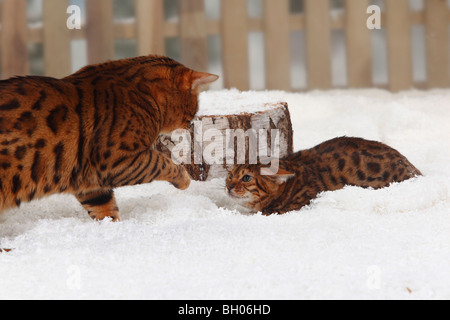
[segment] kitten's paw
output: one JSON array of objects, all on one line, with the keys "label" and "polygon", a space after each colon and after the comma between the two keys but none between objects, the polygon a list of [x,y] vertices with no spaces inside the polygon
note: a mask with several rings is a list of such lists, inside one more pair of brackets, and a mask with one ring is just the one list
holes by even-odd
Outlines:
[{"label": "kitten's paw", "polygon": [[110,213],[100,213],[88,212],[90,217],[94,220],[97,221],[101,221],[107,218],[111,218],[112,220],[112,222],[121,222],[122,220],[118,212]]}]

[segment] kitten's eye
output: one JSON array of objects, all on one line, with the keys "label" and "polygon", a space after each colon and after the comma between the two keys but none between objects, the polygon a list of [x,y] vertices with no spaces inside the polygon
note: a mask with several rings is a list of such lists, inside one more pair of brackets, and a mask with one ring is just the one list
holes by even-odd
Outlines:
[{"label": "kitten's eye", "polygon": [[243,182],[247,183],[253,180],[253,177],[249,175],[245,175],[242,179]]},{"label": "kitten's eye", "polygon": [[233,174],[230,174],[228,178],[230,181],[233,177]]}]

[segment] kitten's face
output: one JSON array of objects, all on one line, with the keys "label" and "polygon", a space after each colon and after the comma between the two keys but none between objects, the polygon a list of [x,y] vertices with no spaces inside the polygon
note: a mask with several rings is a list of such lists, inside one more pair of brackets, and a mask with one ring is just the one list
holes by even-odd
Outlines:
[{"label": "kitten's face", "polygon": [[226,181],[226,190],[229,196],[243,206],[252,209],[256,211],[260,211],[273,200],[279,197],[284,188],[286,180],[282,181],[275,176],[269,176],[261,175],[261,167],[256,165],[250,165],[248,166],[243,165],[239,166],[235,166],[230,173]]}]

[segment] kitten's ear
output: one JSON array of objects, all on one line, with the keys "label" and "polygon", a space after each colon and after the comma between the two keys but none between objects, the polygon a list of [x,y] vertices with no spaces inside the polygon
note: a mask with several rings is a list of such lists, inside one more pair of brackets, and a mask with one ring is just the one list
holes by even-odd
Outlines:
[{"label": "kitten's ear", "polygon": [[260,173],[261,175],[266,176],[273,180],[275,182],[279,184],[281,184],[285,183],[292,178],[296,177],[295,173],[292,173],[280,168],[279,168],[277,172],[272,171],[271,168],[266,167],[262,167]]},{"label": "kitten's ear", "polygon": [[208,85],[214,82],[219,79],[219,76],[207,73],[198,72],[194,71],[192,74],[191,78],[192,84],[190,89],[195,90],[203,86]]}]

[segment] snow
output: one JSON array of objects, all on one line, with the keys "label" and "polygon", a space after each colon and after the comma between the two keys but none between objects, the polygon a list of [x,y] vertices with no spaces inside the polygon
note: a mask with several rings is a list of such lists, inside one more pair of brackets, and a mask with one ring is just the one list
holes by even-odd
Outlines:
[{"label": "snow", "polygon": [[244,113],[255,113],[265,111],[269,108],[278,105],[283,100],[281,96],[277,97],[267,92],[245,91],[243,92],[236,89],[209,91],[200,94],[198,116],[208,116],[212,115],[216,116],[231,115],[236,115]]},{"label": "snow", "polygon": [[376,89],[303,93],[265,92],[252,94],[255,100],[281,98],[289,103],[295,132],[295,150],[308,148],[333,137],[345,135],[380,140],[399,150],[425,174],[421,177],[377,191],[351,187],[335,192],[324,193],[308,208],[282,216],[265,217],[247,214],[224,195],[224,181],[196,182],[186,191],[179,191],[165,182],[116,190],[123,222],[92,222],[73,197],[60,195],[23,205],[21,209],[5,213],[0,219],[0,248],[14,248],[13,252],[0,254],[0,299],[422,299],[450,299],[450,90],[412,91],[393,94]]}]

